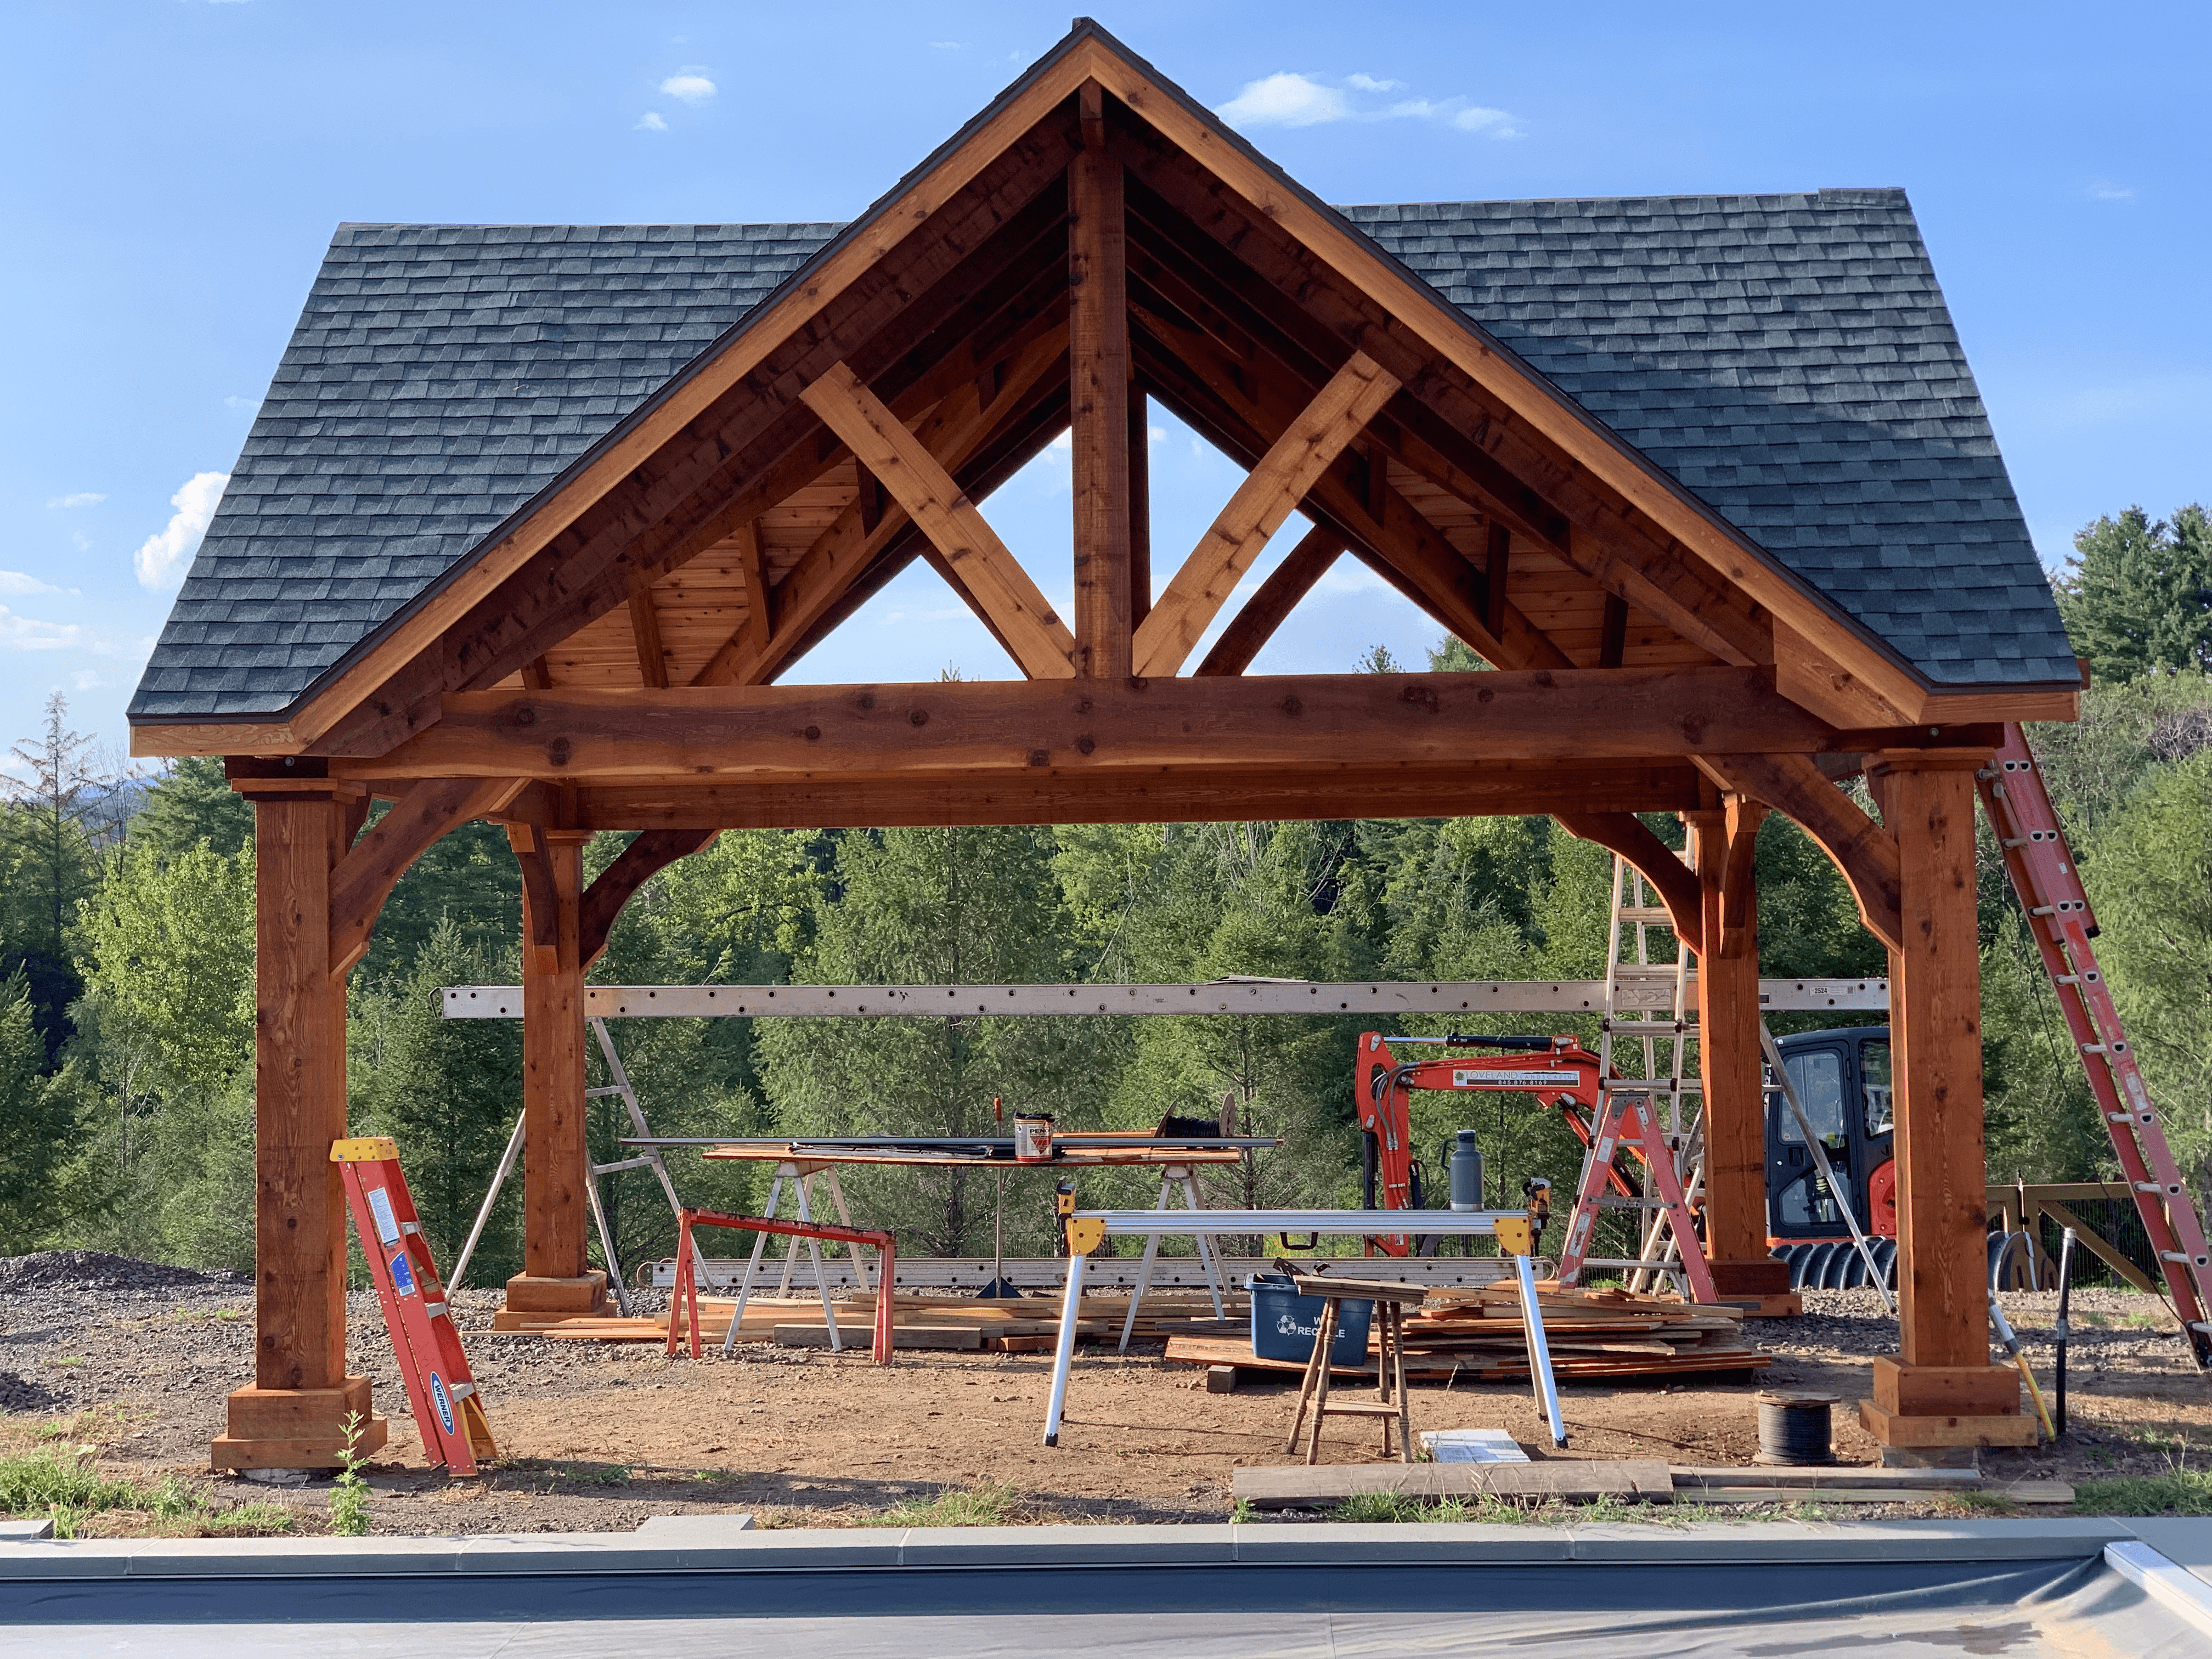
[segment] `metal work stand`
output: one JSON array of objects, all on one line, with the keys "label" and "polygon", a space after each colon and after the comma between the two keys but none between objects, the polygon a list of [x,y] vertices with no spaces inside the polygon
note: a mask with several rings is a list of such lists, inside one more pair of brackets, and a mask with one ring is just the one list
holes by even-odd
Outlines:
[{"label": "metal work stand", "polygon": [[[1163,1171],[1157,1210],[1169,1212],[1171,1194],[1179,1188],[1188,1210],[1195,1211],[1204,1208],[1194,1165],[1176,1164],[1167,1165]],[[1141,1266],[1133,1291],[1119,1345],[1119,1351],[1127,1352],[1144,1296],[1148,1291],[1152,1271],[1158,1258],[1160,1233],[1147,1234]],[[1216,1318],[1225,1318],[1222,1279],[1208,1236],[1202,1232],[1194,1236]]]},{"label": "metal work stand", "polygon": [[[769,1219],[776,1218],[785,1185],[789,1182],[795,1198],[798,1221],[812,1225],[809,1189],[816,1175],[827,1173],[833,1203],[841,1225],[852,1226],[835,1165],[788,1159],[777,1164],[763,1214]],[[757,1271],[761,1267],[769,1235],[759,1231],[739,1283],[738,1297],[723,1346],[725,1355],[732,1353]],[[817,1239],[809,1237],[806,1243],[833,1352],[842,1352],[843,1346]],[[798,1250],[795,1237],[786,1251],[776,1295],[787,1294]],[[855,1275],[863,1291],[868,1289],[867,1269],[856,1252],[853,1258]],[[888,1275],[878,1275],[878,1298],[887,1302],[895,1293]]]}]

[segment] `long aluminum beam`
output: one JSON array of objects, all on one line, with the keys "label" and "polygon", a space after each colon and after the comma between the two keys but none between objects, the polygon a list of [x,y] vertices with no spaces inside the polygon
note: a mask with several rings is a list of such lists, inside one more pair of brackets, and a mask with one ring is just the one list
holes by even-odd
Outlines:
[{"label": "long aluminum beam", "polygon": [[[988,1016],[1359,1015],[1380,1018],[1411,1014],[1596,1013],[1604,1008],[1605,981],[1316,982],[1275,980],[1233,980],[1198,984],[886,986],[586,986],[585,1014],[590,1018]],[[1759,981],[1763,1012],[1882,1012],[1890,1006],[1887,979],[1826,981],[1769,979]],[[447,1018],[519,1018],[523,1012],[521,989],[509,985],[446,988],[443,1012]],[[1627,987],[1621,1012],[1662,1011],[1672,1006],[1673,970],[1667,969],[1663,985]]]}]

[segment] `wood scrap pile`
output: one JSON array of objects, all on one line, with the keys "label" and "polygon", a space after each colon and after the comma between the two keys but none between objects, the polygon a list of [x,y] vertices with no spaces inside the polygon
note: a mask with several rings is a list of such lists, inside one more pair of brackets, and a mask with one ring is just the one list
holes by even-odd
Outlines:
[{"label": "wood scrap pile", "polygon": [[[1539,1290],[1539,1305],[1556,1376],[1565,1381],[1761,1369],[1771,1362],[1742,1340],[1739,1310],[1631,1294],[1617,1288]],[[1511,1285],[1432,1291],[1405,1327],[1408,1357],[1455,1359],[1461,1376],[1486,1381],[1526,1378],[1529,1369],[1518,1292]]]},{"label": "wood scrap pile", "polygon": [[[1539,1303],[1555,1376],[1563,1381],[1756,1370],[1772,1363],[1742,1340],[1739,1310],[1633,1295],[1617,1289],[1567,1290],[1540,1285]],[[1406,1322],[1407,1376],[1418,1380],[1505,1381],[1527,1379],[1528,1364],[1518,1291],[1510,1282],[1490,1286],[1432,1290]],[[1170,1336],[1165,1358],[1173,1364],[1296,1371],[1304,1369],[1297,1362],[1256,1359],[1245,1333],[1236,1338],[1194,1334]],[[1373,1371],[1371,1340],[1367,1374]]]},{"label": "wood scrap pile", "polygon": [[[1056,1342],[1062,1303],[1059,1297],[995,1300],[899,1294],[894,1306],[894,1340],[896,1348],[1048,1352]],[[1241,1296],[1227,1305],[1233,1317],[1217,1322],[1210,1299],[1202,1293],[1170,1292],[1146,1296],[1132,1340],[1158,1342],[1179,1334],[1218,1335],[1249,1330]],[[749,1297],[738,1340],[827,1348],[830,1331],[819,1298]],[[669,1316],[647,1316],[570,1320],[537,1334],[566,1340],[665,1342]],[[1085,1297],[1079,1312],[1078,1339],[1117,1342],[1129,1307],[1127,1297]],[[875,1292],[849,1292],[833,1300],[840,1334],[848,1349],[870,1346],[877,1303]],[[700,1334],[703,1342],[718,1346],[725,1338],[736,1308],[735,1297],[700,1298]]]}]

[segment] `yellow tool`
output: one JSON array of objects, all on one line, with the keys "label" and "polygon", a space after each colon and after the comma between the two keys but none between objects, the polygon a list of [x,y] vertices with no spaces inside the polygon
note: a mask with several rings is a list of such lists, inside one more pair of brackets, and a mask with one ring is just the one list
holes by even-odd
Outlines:
[{"label": "yellow tool", "polygon": [[2054,1442],[2058,1437],[2051,1418],[2023,1348],[1992,1291],[1990,1300],[1990,1316],[2001,1343],[2009,1353],[2026,1381],[2045,1435]]},{"label": "yellow tool", "polygon": [[1098,1218],[1078,1218],[1075,1214],[1075,1191],[1073,1181],[1063,1180],[1055,1186],[1055,1212],[1060,1223],[1069,1256],[1086,1256],[1098,1249],[1104,1239],[1105,1222]]}]

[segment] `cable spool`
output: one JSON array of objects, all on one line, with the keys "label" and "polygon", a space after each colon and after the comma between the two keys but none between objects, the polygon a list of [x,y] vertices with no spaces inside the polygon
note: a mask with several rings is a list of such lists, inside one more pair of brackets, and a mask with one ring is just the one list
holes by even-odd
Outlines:
[{"label": "cable spool", "polygon": [[1765,1466],[1827,1465],[1834,1462],[1830,1412],[1839,1396],[1807,1392],[1768,1392],[1757,1395],[1759,1449],[1753,1462]]}]

